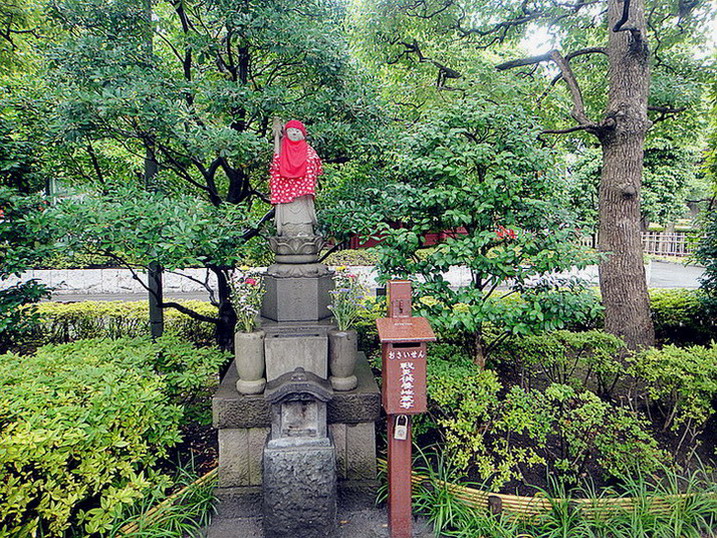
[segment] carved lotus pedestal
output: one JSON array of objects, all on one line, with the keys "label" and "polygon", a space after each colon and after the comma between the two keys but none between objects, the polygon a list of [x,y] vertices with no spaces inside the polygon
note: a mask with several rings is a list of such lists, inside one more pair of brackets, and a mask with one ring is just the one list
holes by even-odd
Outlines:
[{"label": "carved lotus pedestal", "polygon": [[337,391],[349,391],[356,388],[358,381],[354,371],[358,355],[357,346],[357,335],[356,331],[352,329],[343,331],[336,329],[328,331],[329,347],[329,369],[330,375],[329,380],[333,389]]},{"label": "carved lotus pedestal", "polygon": [[265,333],[261,330],[257,330],[249,333],[239,332],[235,333],[235,363],[239,378],[236,383],[237,392],[248,395],[262,393],[266,385],[266,380],[264,376],[265,368],[265,356],[264,349]]}]

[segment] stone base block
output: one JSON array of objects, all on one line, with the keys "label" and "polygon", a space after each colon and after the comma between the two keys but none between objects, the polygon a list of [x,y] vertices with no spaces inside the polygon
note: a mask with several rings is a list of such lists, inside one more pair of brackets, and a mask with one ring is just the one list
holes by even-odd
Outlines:
[{"label": "stone base block", "polygon": [[317,332],[300,331],[293,334],[289,333],[279,334],[267,334],[264,345],[265,349],[266,378],[269,383],[287,372],[291,372],[298,367],[302,367],[306,372],[311,372],[325,380],[328,375],[328,338]]},{"label": "stone base block", "polygon": [[266,292],[262,303],[262,316],[274,321],[316,321],[330,317],[331,313],[328,308],[329,300],[329,291],[334,287],[331,273],[318,276],[304,277],[278,277],[267,274],[264,278]]},{"label": "stone base block", "polygon": [[377,475],[377,469],[375,451],[375,423],[367,423],[349,424],[343,423],[329,424],[329,429],[336,448],[337,460],[337,473],[340,480],[375,480]]},{"label": "stone base block", "polygon": [[336,525],[337,495],[336,491],[335,450],[328,439],[290,438],[271,440],[264,449],[264,533],[267,538],[320,538],[332,536]]},{"label": "stone base block", "polygon": [[218,433],[219,454],[218,469],[218,484],[219,488],[262,486],[262,452],[270,431],[270,427],[260,427],[258,428],[234,428],[220,429]]}]

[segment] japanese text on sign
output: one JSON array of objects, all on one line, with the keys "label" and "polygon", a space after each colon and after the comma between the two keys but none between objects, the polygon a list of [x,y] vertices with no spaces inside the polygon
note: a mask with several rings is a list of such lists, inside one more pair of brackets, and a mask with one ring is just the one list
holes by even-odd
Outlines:
[{"label": "japanese text on sign", "polygon": [[424,349],[400,350],[393,349],[388,352],[388,356],[389,360],[411,360],[426,359],[426,352]]},{"label": "japanese text on sign", "polygon": [[414,381],[414,375],[415,365],[411,362],[402,362],[400,365],[401,370],[400,387],[401,385],[400,402],[400,407],[404,409],[409,409],[413,407],[415,402]]}]

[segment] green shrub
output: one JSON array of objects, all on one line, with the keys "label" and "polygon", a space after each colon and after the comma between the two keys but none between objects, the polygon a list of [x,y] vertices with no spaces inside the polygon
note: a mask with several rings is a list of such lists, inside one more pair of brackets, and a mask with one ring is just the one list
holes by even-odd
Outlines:
[{"label": "green shrub", "polygon": [[651,310],[658,342],[682,345],[693,344],[706,344],[712,339],[717,338],[717,318],[710,315],[704,300],[704,293],[699,290],[679,289],[652,289],[650,293]]},{"label": "green shrub", "polygon": [[373,250],[361,249],[346,249],[332,252],[324,261],[327,265],[338,266],[346,265],[349,266],[372,266],[376,264],[378,260],[378,255]]},{"label": "green shrub", "polygon": [[379,349],[380,345],[378,341],[378,333],[376,325],[376,318],[386,317],[386,302],[385,297],[371,297],[369,296],[362,299],[367,308],[359,312],[359,317],[353,326],[357,330],[359,350],[360,349],[369,355]]},{"label": "green shrub", "polygon": [[587,469],[597,469],[606,477],[619,477],[633,469],[653,470],[666,458],[649,432],[646,422],[634,411],[600,399],[592,392],[560,384],[551,384],[543,391],[515,386],[506,391],[494,372],[477,368],[462,347],[445,344],[434,344],[429,351],[428,378],[429,416],[418,421],[418,434],[425,433],[427,428],[435,428],[443,440],[442,447],[449,456],[449,463],[462,473],[470,466],[483,481],[490,482],[492,487],[499,488],[510,480],[522,478],[522,470],[542,464],[573,482]]},{"label": "green shrub", "polygon": [[635,379],[635,386],[632,393],[634,405],[643,404],[650,410],[656,412],[661,420],[663,430],[670,430],[682,434],[682,439],[688,438],[692,440],[702,431],[713,410],[712,402],[717,393],[717,344],[710,347],[696,346],[681,348],[671,345],[658,349],[654,348],[640,353],[629,359],[630,365],[629,372]]},{"label": "green shrub", "polygon": [[548,416],[551,423],[550,433],[558,438],[549,460],[554,461],[555,467],[563,472],[563,476],[570,478],[576,482],[592,466],[597,466],[605,477],[623,477],[634,471],[653,472],[668,458],[658,446],[657,441],[650,435],[647,421],[633,411],[600,399],[590,391],[578,392],[566,385],[552,384],[541,396],[533,392],[527,396],[537,414]]},{"label": "green shrub", "polygon": [[545,383],[567,384],[579,389],[592,389],[600,396],[609,397],[624,369],[619,359],[625,352],[625,344],[616,336],[597,330],[582,332],[558,331],[530,336],[512,338],[503,342],[495,352],[501,361],[508,361],[512,367],[517,368],[524,385],[530,387],[535,376]]},{"label": "green shrub", "polygon": [[167,381],[147,367],[127,367],[136,362],[137,349],[130,345],[116,346],[111,356],[95,353],[96,346],[86,342],[42,348],[35,355],[22,357],[10,354],[0,356],[0,477],[0,535],[13,535],[26,525],[42,530],[44,536],[62,536],[69,527],[82,528],[90,535],[106,527],[125,507],[141,497],[151,484],[163,483],[152,468],[179,439],[179,427],[182,411],[179,406],[169,403],[166,395]]},{"label": "green shrub", "polygon": [[190,343],[173,336],[166,335],[153,342],[148,337],[134,338],[80,340],[70,344],[50,344],[38,349],[37,355],[45,355],[49,354],[68,357],[83,356],[91,353],[97,360],[127,368],[150,372],[161,376],[163,380],[163,391],[173,404],[180,406],[184,412],[184,422],[200,422],[208,425],[211,418],[206,401],[216,387],[220,368],[231,359],[230,354],[213,348],[197,348]]},{"label": "green shrub", "polygon": [[[37,309],[40,319],[40,323],[33,337],[40,345],[44,343],[64,343],[82,339],[101,338],[139,337],[149,334],[149,318],[147,301],[122,302],[118,301],[87,301],[75,303],[63,303],[49,302],[38,305]],[[214,342],[214,324],[195,320],[174,309],[166,309],[164,313],[165,319],[165,333],[194,343],[199,346],[210,345]],[[216,308],[206,301],[183,301],[182,304],[202,314],[209,316],[216,316]]]}]

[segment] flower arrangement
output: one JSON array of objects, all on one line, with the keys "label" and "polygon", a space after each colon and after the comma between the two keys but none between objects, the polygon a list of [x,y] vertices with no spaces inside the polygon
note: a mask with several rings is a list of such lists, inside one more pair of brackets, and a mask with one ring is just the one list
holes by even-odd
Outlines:
[{"label": "flower arrangement", "polygon": [[260,312],[262,300],[265,291],[262,280],[261,274],[247,266],[242,266],[233,271],[230,279],[231,295],[231,301],[237,317],[237,329],[247,333],[251,332],[255,329],[257,316]]},{"label": "flower arrangement", "polygon": [[363,301],[366,294],[366,290],[359,280],[357,275],[351,273],[346,266],[337,267],[333,278],[335,287],[330,293],[333,302],[327,307],[332,311],[339,330],[344,331],[350,329],[359,316],[361,312],[367,309]]}]

